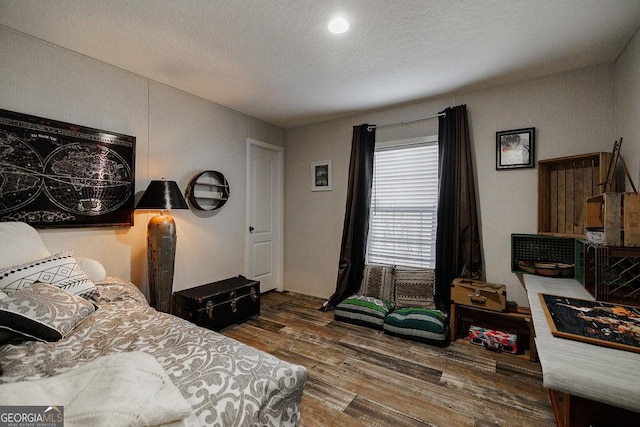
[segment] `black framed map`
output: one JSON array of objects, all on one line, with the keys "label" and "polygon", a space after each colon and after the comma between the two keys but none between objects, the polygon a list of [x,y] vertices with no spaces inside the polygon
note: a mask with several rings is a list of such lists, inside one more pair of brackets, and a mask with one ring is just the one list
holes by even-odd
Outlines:
[{"label": "black framed map", "polygon": [[552,335],[556,336],[627,351],[640,352],[640,307],[630,306],[612,303],[579,299],[539,293],[539,295]]},{"label": "black framed map", "polygon": [[134,191],[135,137],[76,125],[0,109],[0,221],[20,221],[28,223],[35,227],[73,227],[88,226],[133,225]]}]

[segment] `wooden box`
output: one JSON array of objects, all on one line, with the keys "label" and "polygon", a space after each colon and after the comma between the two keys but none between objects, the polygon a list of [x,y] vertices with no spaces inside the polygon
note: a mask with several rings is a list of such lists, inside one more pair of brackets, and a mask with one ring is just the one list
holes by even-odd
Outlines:
[{"label": "wooden box", "polygon": [[[538,161],[538,233],[552,235],[560,235],[570,237],[584,237],[585,233],[586,205],[585,200],[590,197],[604,192],[604,187],[597,185],[606,181],[606,176],[611,159],[611,153],[600,152]],[[614,182],[610,191],[617,191]]]},{"label": "wooden box", "polygon": [[640,193],[625,193],[623,197],[624,217],[623,221],[624,231],[624,247],[640,247]]},{"label": "wooden box", "polygon": [[640,194],[636,193],[604,193],[599,195],[591,197],[587,199],[587,215],[585,224],[587,229],[601,230],[603,234],[603,245],[611,246],[640,247]]},{"label": "wooden box", "polygon": [[622,204],[623,198],[622,193],[603,193],[598,195],[587,198],[586,201],[587,213],[585,223],[586,229],[601,229],[604,234],[603,240],[603,244],[607,246],[622,246],[622,238],[621,234],[623,221],[622,216]]},{"label": "wooden box", "polygon": [[240,323],[260,314],[260,287],[258,281],[250,280],[242,276],[232,278],[173,293],[173,314],[206,328],[218,331],[228,326]]},{"label": "wooden box", "polygon": [[506,310],[506,286],[487,283],[480,281],[462,278],[457,278],[452,282],[451,297],[452,302],[457,304],[481,308],[489,310],[502,312]]}]

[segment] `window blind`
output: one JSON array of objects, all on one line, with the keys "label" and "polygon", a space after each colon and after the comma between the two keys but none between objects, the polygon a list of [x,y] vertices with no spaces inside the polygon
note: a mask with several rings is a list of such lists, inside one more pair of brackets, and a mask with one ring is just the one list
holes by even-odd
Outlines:
[{"label": "window blind", "polygon": [[369,233],[367,245],[367,262],[418,267],[435,268],[435,251],[437,216],[438,182],[438,149],[437,142],[428,142],[420,144],[398,145],[377,149],[374,159],[374,173],[371,204]]}]

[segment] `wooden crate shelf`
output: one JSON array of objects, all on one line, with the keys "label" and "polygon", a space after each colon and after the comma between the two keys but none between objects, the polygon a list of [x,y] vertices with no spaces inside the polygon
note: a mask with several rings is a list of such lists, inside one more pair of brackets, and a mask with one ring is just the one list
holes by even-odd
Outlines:
[{"label": "wooden crate shelf", "polygon": [[[581,237],[585,236],[586,204],[586,198],[602,193],[603,187],[598,185],[606,180],[606,176],[612,153],[600,152],[543,160],[538,161],[538,233],[542,234],[572,237]],[[611,191],[617,191],[614,183]]]}]

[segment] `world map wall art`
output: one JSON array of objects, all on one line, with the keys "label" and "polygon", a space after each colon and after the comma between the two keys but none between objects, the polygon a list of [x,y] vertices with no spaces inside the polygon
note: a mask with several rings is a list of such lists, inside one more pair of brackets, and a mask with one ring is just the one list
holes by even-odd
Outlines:
[{"label": "world map wall art", "polygon": [[134,193],[135,137],[71,124],[0,109],[0,221],[19,221],[28,223],[35,227],[133,226]]}]

